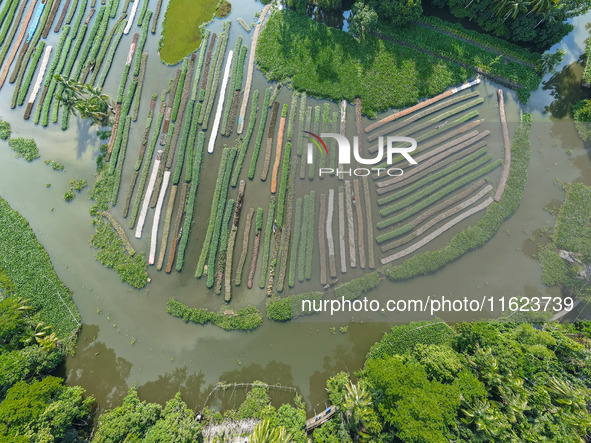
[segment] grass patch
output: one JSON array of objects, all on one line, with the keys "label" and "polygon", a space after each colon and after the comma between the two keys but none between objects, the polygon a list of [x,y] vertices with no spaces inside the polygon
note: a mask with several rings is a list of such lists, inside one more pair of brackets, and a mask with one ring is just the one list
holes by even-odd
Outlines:
[{"label": "grass patch", "polygon": [[16,211],[12,209],[6,201],[0,197],[0,284],[5,290],[10,285],[10,290],[5,292],[13,292],[16,296],[29,300],[29,304],[40,309],[40,318],[45,324],[50,325],[60,338],[72,337],[80,324],[80,317],[77,309],[72,300],[67,287],[60,281],[52,266],[49,256],[44,248],[38,241],[33,231],[26,220]]},{"label": "grass patch", "polygon": [[391,108],[399,108],[417,103],[421,97],[429,97],[444,91],[447,87],[464,81],[473,74],[471,70],[387,41],[383,41],[371,36],[360,42],[344,31],[327,27],[292,11],[284,10],[272,14],[260,35],[256,55],[257,64],[270,80],[291,81],[293,88],[315,96],[329,98],[337,102],[344,98],[351,102],[357,97],[361,97],[364,113],[370,116]]},{"label": "grass patch", "polygon": [[161,44],[159,50],[161,60],[165,63],[170,64],[176,64],[186,56],[199,48],[202,38],[201,25],[211,20],[215,13],[219,0],[204,0],[197,2],[190,0],[171,0],[168,6],[165,14]]},{"label": "grass patch", "polygon": [[581,243],[589,234],[589,229],[591,218],[591,187],[585,185],[581,183],[573,183],[568,186],[564,203],[560,208],[553,233],[553,240],[557,247],[572,252],[579,252],[581,249]]}]

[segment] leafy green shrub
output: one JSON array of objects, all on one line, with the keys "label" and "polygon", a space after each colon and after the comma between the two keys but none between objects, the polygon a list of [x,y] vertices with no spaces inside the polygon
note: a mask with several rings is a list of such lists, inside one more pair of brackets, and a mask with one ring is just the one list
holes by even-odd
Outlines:
[{"label": "leafy green shrub", "polygon": [[71,179],[73,180],[69,180],[69,186],[78,192],[81,192],[87,185],[87,184],[86,180],[82,179]]},{"label": "leafy green shrub", "polygon": [[257,135],[255,141],[254,149],[250,164],[248,177],[251,181],[254,177],[257,162],[263,138],[266,121],[270,112],[269,107],[269,103],[271,95],[272,88],[268,88],[265,92],[262,109],[261,120],[260,119]]},{"label": "leafy green shrub", "polygon": [[189,57],[185,57],[183,60],[181,72],[175,95],[171,116],[171,121],[174,122],[176,121],[181,101],[185,82],[187,74],[189,61]]},{"label": "leafy green shrub", "polygon": [[115,54],[124,32],[124,30],[127,24],[127,20],[124,19],[115,23],[106,38],[104,44],[100,47],[100,51],[97,55],[91,78],[91,83],[96,80],[96,84],[100,87],[104,86],[104,83],[111,67]]},{"label": "leafy green shrub", "polygon": [[301,226],[300,240],[298,258],[298,279],[301,283],[304,279],[306,259],[306,249],[308,238],[308,234],[310,214],[310,196],[305,194],[303,202],[303,218]]},{"label": "leafy green shrub", "polygon": [[559,211],[553,233],[553,238],[554,242],[558,248],[573,252],[580,252],[580,241],[586,237],[585,234],[591,221],[591,187],[587,186],[582,183],[573,183],[568,185],[564,202]]},{"label": "leafy green shrub", "polygon": [[[225,268],[226,256],[228,244],[228,240],[230,231],[229,224],[232,216],[235,203],[235,199],[229,199],[226,204],[223,218],[221,226],[221,231],[219,245],[219,254],[217,262],[217,272],[223,272]],[[216,277],[216,267],[214,262],[209,268],[208,275],[208,287],[213,287],[214,280]],[[216,288],[216,293],[221,290],[221,285],[220,288]],[[209,284],[211,280],[211,286]]]},{"label": "leafy green shrub", "polygon": [[23,104],[29,89],[34,74],[38,65],[40,59],[44,52],[45,46],[45,42],[41,41],[38,45],[34,54],[31,61],[31,65],[28,70],[25,76],[22,84],[18,92],[17,104],[21,105]]},{"label": "leafy green shrub", "polygon": [[539,257],[542,270],[542,281],[545,286],[556,286],[566,283],[569,277],[569,268],[565,261],[556,253],[556,246],[552,242],[547,245],[539,248]]},{"label": "leafy green shrub", "polygon": [[64,194],[64,200],[67,202],[69,202],[73,200],[75,196],[75,195],[72,189],[68,189]]},{"label": "leafy green shrub", "polygon": [[289,296],[282,299],[276,298],[276,297],[268,299],[266,303],[267,309],[267,317],[272,320],[277,321],[285,321],[294,319],[303,315],[310,315],[316,312],[302,311],[302,301],[307,300],[311,302],[322,300],[324,295],[322,292],[311,292],[293,296]]},{"label": "leafy green shrub", "polygon": [[11,130],[10,123],[6,121],[0,119],[0,139],[3,140],[7,140],[9,139],[11,134]]},{"label": "leafy green shrub", "polygon": [[496,233],[503,221],[512,215],[520,204],[527,179],[527,169],[530,157],[530,145],[529,136],[531,117],[527,114],[522,114],[522,124],[517,128],[511,147],[512,159],[506,187],[500,202],[493,202],[487,209],[481,220],[474,225],[455,235],[447,245],[439,250],[420,253],[404,261],[401,265],[395,266],[391,265],[383,268],[386,276],[393,281],[408,279],[418,275],[428,274],[437,270],[469,251],[478,248],[484,244]]},{"label": "leafy green shrub", "polygon": [[[581,100],[574,105],[572,110],[576,128],[580,138],[587,143],[591,143],[591,100]],[[587,66],[591,66],[591,62],[587,62]]]},{"label": "leafy green shrub", "polygon": [[20,137],[8,140],[8,144],[16,154],[17,158],[23,157],[27,162],[31,162],[36,159],[40,157],[38,149],[34,139],[25,139]]}]

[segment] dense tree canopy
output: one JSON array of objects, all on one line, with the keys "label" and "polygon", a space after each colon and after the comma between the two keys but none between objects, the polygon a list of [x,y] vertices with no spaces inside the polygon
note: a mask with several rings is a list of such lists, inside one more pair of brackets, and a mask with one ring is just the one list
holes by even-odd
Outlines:
[{"label": "dense tree canopy", "polygon": [[530,324],[498,323],[465,323],[453,329],[442,323],[424,323],[396,327],[371,349],[363,369],[358,375],[357,385],[368,392],[360,396],[372,401],[357,401],[364,406],[363,419],[351,420],[352,414],[350,410],[352,390],[347,374],[342,373],[332,378],[327,384],[331,401],[338,406],[340,415],[314,433],[316,440],[323,442],[352,441],[364,436],[358,432],[362,428],[367,436],[373,431],[372,441],[436,442],[463,441],[578,441],[584,438],[591,425],[591,416],[587,410],[590,353],[583,346],[568,338],[553,325],[547,325],[545,331]]}]

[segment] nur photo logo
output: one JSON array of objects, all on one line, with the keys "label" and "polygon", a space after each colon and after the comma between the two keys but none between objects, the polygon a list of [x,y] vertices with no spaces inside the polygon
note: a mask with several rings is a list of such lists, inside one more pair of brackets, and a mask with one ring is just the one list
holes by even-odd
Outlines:
[{"label": "nur photo logo", "polygon": [[[308,140],[307,155],[307,163],[310,165],[314,163],[314,145],[318,149],[321,155],[328,155],[328,150],[324,138],[331,137],[337,141],[337,151],[339,168],[319,168],[319,177],[328,174],[355,176],[367,176],[376,171],[379,177],[383,174],[393,177],[401,176],[404,172],[400,167],[390,167],[393,163],[394,155],[401,154],[411,166],[418,164],[409,154],[417,149],[417,143],[415,139],[409,137],[397,136],[379,137],[377,154],[372,158],[363,158],[359,150],[359,141],[357,136],[353,137],[353,147],[346,136],[336,133],[321,133],[320,136],[308,131],[304,131]],[[361,165],[367,165],[368,167],[351,168],[351,151],[356,162]],[[384,155],[387,161],[388,167],[375,167],[384,161]]]}]

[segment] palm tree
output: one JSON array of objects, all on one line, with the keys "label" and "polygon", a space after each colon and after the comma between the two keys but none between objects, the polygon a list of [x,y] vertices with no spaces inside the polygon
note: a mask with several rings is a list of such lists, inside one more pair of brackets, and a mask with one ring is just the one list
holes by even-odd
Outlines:
[{"label": "palm tree", "polygon": [[521,13],[526,13],[530,4],[530,1],[520,0],[498,0],[496,8],[495,15],[504,15],[503,24],[510,16],[513,20]]},{"label": "palm tree", "polygon": [[250,437],[250,443],[289,443],[292,439],[291,435],[281,426],[273,427],[268,419],[266,419],[259,422],[255,427]]},{"label": "palm tree", "polygon": [[557,1],[553,0],[532,0],[531,3],[533,7],[532,8],[530,12],[537,13],[542,13],[548,11],[553,5],[557,3]]},{"label": "palm tree", "polygon": [[62,87],[62,93],[57,96],[60,103],[67,115],[74,115],[78,112],[82,118],[90,119],[92,123],[96,123],[105,126],[109,124],[109,117],[113,112],[113,108],[107,95],[102,93],[102,89],[88,84],[83,84],[69,78],[56,74],[55,79]]}]

